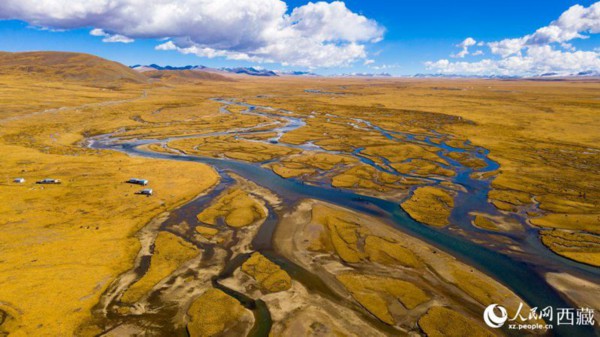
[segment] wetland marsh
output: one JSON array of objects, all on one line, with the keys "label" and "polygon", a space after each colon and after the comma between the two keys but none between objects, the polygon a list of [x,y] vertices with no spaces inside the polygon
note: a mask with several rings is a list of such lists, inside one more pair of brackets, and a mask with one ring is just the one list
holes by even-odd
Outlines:
[{"label": "wetland marsh", "polygon": [[[8,314],[0,329],[20,335],[71,334],[86,336],[114,336],[144,334],[150,336],[275,336],[350,335],[372,336],[393,335],[505,335],[509,331],[489,329],[480,318],[486,306],[495,303],[505,306],[513,316],[517,307],[599,307],[599,207],[598,102],[592,98],[600,86],[597,82],[541,82],[474,80],[460,81],[272,78],[267,79],[238,78],[233,82],[169,83],[162,79],[151,86],[129,84],[116,90],[114,106],[74,101],[69,109],[47,110],[53,121],[39,119],[37,114],[17,117],[11,112],[2,122],[2,151],[7,163],[1,173],[12,176],[56,176],[67,184],[45,187],[2,185],[12,196],[3,198],[4,268],[1,272],[0,309]],[[135,196],[122,181],[132,176],[148,177],[156,194],[148,198]],[[554,330],[531,332],[561,336],[595,336],[597,327],[555,326]],[[25,226],[42,245],[22,256],[15,252],[28,242],[10,226]],[[20,292],[44,281],[56,294],[50,303]],[[61,266],[86,275],[87,283],[63,282],[65,276],[46,266]],[[59,320],[49,308],[69,289],[78,289],[78,297],[64,300]],[[42,210],[52,215],[42,223],[31,220]],[[49,255],[45,251],[68,243],[72,248]],[[80,269],[91,264],[104,272]],[[33,265],[43,258],[45,267]]]}]

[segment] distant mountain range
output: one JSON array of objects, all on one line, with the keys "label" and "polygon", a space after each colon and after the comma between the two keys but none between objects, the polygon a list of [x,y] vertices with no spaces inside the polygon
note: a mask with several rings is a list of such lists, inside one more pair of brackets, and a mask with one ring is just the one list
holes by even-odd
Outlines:
[{"label": "distant mountain range", "polygon": [[[322,76],[308,71],[279,71],[253,67],[217,68],[210,68],[200,65],[172,66],[160,66],[155,63],[150,65],[136,65],[129,67],[139,72],[159,70],[198,70],[236,74],[265,77],[280,76]],[[538,79],[551,79],[589,77],[600,77],[600,71],[589,70],[571,74],[551,72],[528,76],[502,75],[465,75],[461,74],[425,73],[421,73],[410,76],[400,76],[398,77],[427,78],[462,78],[491,79],[519,79],[523,78]],[[334,77],[394,77],[388,73],[344,73],[330,76]]]},{"label": "distant mountain range", "polygon": [[[154,80],[161,80],[175,82],[196,83],[200,81],[235,81],[237,76],[259,76],[264,77],[287,76],[321,76],[308,71],[276,71],[255,67],[221,68],[217,69],[198,65],[174,66],[161,66],[156,64],[127,66],[92,55],[79,53],[59,52],[22,52],[18,53],[0,52],[0,74],[31,77],[40,76],[46,78],[86,83],[101,87],[109,87],[118,86],[124,82],[145,83]],[[556,81],[573,79],[586,80],[595,80],[600,79],[600,70],[589,70],[569,74],[553,72],[548,72],[533,76],[505,76],[499,75],[485,76],[450,74],[418,74],[411,76],[401,76],[407,78],[467,78],[515,80],[520,79],[546,81]],[[351,73],[334,75],[330,77],[364,77],[373,78],[392,77],[387,73]]]},{"label": "distant mountain range", "polygon": [[408,77],[419,78],[467,78],[490,79],[515,79],[522,78],[519,76],[497,75],[473,75],[451,74],[441,74],[443,73],[425,74],[419,73]]},{"label": "distant mountain range", "polygon": [[156,64],[146,65],[138,65],[140,64],[131,66],[129,68],[139,71],[165,70],[196,70],[205,69],[207,68],[203,66],[193,65],[189,65],[180,67],[170,66],[169,65],[165,66],[164,67]]},{"label": "distant mountain range", "polygon": [[234,68],[220,68],[219,70],[231,73],[239,74],[243,74],[253,76],[263,76],[267,77],[274,76],[279,76],[275,72],[270,70],[264,69],[259,69],[252,67],[238,67]]},{"label": "distant mountain range", "polygon": [[226,67],[222,68],[210,68],[200,65],[172,66],[161,66],[156,64],[144,65],[137,64],[129,67],[132,69],[141,72],[149,71],[178,70],[198,70],[239,74],[253,76],[271,77],[274,76],[321,76],[315,73],[307,71],[275,71],[262,68],[250,67],[240,67],[230,68]]},{"label": "distant mountain range", "polygon": [[343,74],[335,75],[333,76],[342,77],[392,77],[392,75],[388,73],[346,73],[348,74]]},{"label": "distant mountain range", "polygon": [[215,69],[206,67],[201,65],[172,66],[161,66],[156,64],[146,65],[138,65],[140,64],[129,67],[137,71],[143,72],[148,71],[153,71],[157,70],[161,71],[166,70],[174,70],[172,71],[181,70],[200,70],[207,71],[222,72],[236,74],[242,74],[252,76],[262,76],[266,77],[273,76],[279,76],[276,72],[270,70],[251,67],[222,68]]}]

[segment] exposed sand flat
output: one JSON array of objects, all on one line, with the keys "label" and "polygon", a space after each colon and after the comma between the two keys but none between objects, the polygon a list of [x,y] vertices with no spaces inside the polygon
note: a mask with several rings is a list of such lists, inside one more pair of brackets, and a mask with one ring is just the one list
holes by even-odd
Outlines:
[{"label": "exposed sand flat", "polygon": [[[464,315],[468,313],[479,313],[490,303],[502,303],[508,308],[516,308],[522,300],[501,284],[446,254],[416,239],[409,237],[369,216],[314,200],[305,200],[298,205],[293,212],[285,215],[277,228],[274,242],[278,252],[313,273],[326,282],[331,289],[343,297],[351,296],[368,312],[403,332],[432,306],[442,304],[459,311]],[[409,286],[415,285],[426,292],[421,297],[412,292],[405,294],[398,293],[394,295],[404,304],[397,308],[385,305],[385,300],[392,289],[409,288],[393,285],[400,282],[407,282]],[[333,235],[339,235],[344,239],[337,242]],[[472,320],[477,321],[479,316],[475,314]],[[333,233],[335,227],[339,234]],[[388,283],[390,288],[385,290]],[[381,286],[369,287],[377,284]]]},{"label": "exposed sand flat", "polygon": [[576,304],[576,306],[581,308],[585,307],[594,309],[600,307],[600,285],[586,280],[581,279],[566,273],[547,273],[546,278],[550,284]]}]

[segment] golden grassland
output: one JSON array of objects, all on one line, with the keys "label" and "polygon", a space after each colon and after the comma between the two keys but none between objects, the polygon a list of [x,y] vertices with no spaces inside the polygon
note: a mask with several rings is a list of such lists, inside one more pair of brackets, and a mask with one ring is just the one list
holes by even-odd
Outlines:
[{"label": "golden grassland", "polygon": [[[598,266],[600,262],[597,251],[600,187],[599,82],[543,82],[539,81],[302,79],[297,78],[239,79],[234,82],[170,83],[127,83],[102,88],[82,82],[66,82],[54,77],[43,79],[3,72],[0,76],[0,159],[0,310],[10,315],[0,327],[15,336],[45,336],[70,335],[91,313],[101,294],[115,277],[131,267],[139,246],[135,233],[156,216],[186,202],[218,182],[217,172],[202,164],[136,158],[112,152],[83,149],[79,143],[87,137],[118,131],[125,137],[156,138],[201,134],[251,127],[273,121],[263,117],[241,114],[242,108],[231,108],[229,113],[218,112],[222,105],[209,98],[230,96],[243,101],[289,110],[306,119],[307,126],[286,134],[281,141],[296,144],[312,142],[328,150],[349,153],[361,147],[363,155],[379,164],[386,158],[397,171],[426,176],[450,176],[428,146],[400,146],[378,133],[366,129],[361,119],[390,130],[412,134],[421,139],[435,131],[449,136],[445,139],[451,146],[465,147],[464,140],[490,150],[490,157],[500,164],[489,198],[501,211],[512,212],[534,206],[530,223],[543,229],[540,240],[552,250],[572,259]],[[201,155],[220,156],[253,162],[285,158],[271,168],[281,176],[297,176],[323,170],[342,170],[332,178],[333,186],[390,193],[408,188],[423,181],[390,175],[350,160],[327,157],[313,158],[279,145],[259,143],[241,138],[207,137],[174,141],[169,144]],[[320,210],[315,219],[321,226],[320,237],[310,243],[314,252],[333,252],[345,263],[422,270],[424,264],[440,270],[434,259],[415,253],[399,238],[367,231],[351,217]],[[443,226],[452,207],[447,191],[421,186],[403,206],[416,220]],[[442,278],[478,302],[506,300],[502,286],[485,287],[494,280],[449,268],[441,272]],[[212,210],[207,224],[222,216],[234,226],[264,218],[263,207],[248,195],[236,195]],[[461,314],[431,308],[418,324],[429,335],[462,331],[478,336],[479,332],[467,330]],[[203,322],[197,329],[199,335],[218,333],[230,324],[218,309],[202,314],[190,309],[190,318]],[[224,294],[208,293],[201,305],[239,312],[238,302]],[[149,198],[133,194],[140,188],[122,183],[130,177],[148,178],[156,194]],[[396,296],[379,288],[356,290],[377,303]],[[35,185],[33,181],[47,177],[62,179],[61,185]],[[473,168],[482,166],[476,159],[457,155],[455,159]],[[308,88],[344,93],[340,95],[316,95],[303,91]],[[429,219],[423,211],[435,205],[442,215]],[[383,305],[369,306],[386,318]],[[26,184],[12,184],[15,177],[27,178]]]},{"label": "golden grassland", "polygon": [[578,261],[592,265],[598,265],[598,261],[600,261],[600,236],[596,235],[565,230],[545,230],[541,232],[541,238],[543,243],[555,252],[559,254],[572,259]]},{"label": "golden grassland", "polygon": [[391,165],[399,172],[405,174],[410,174],[422,176],[443,176],[450,177],[455,175],[454,171],[445,168],[441,166],[439,162],[435,161],[426,160],[420,159],[416,159],[409,162],[404,162],[393,164]]},{"label": "golden grassland", "polygon": [[370,235],[365,238],[364,250],[370,261],[385,265],[400,265],[411,268],[416,268],[420,267],[422,263],[420,261],[413,252],[393,240]]},{"label": "golden grassland", "polygon": [[255,279],[258,283],[260,288],[263,292],[270,293],[284,291],[290,289],[291,285],[291,279],[288,273],[259,253],[256,252],[251,255],[251,257],[242,264],[241,270]]},{"label": "golden grassland", "polygon": [[461,163],[462,165],[477,169],[486,167],[488,165],[483,160],[472,156],[467,153],[463,152],[450,152],[447,156],[452,159],[457,161]]},{"label": "golden grassland", "polygon": [[423,223],[434,226],[443,227],[449,225],[448,218],[454,206],[454,200],[452,195],[444,189],[428,186],[424,187],[420,187],[415,190],[412,196],[401,204],[402,208],[412,217],[416,220]]},{"label": "golden grassland", "polygon": [[475,320],[466,318],[465,316],[454,311],[444,307],[437,306],[431,308],[424,316],[419,319],[419,325],[428,337],[459,337],[463,336],[484,337],[495,336],[491,332],[481,327],[481,323]]},{"label": "golden grassland", "polygon": [[[90,310],[102,292],[116,275],[128,269],[139,247],[133,234],[153,217],[185,202],[216,182],[216,173],[206,166],[133,158],[122,155],[108,154],[96,157],[85,155],[75,157],[41,153],[37,150],[11,145],[1,147],[3,162],[0,173],[4,177],[24,176],[28,181],[22,185],[4,184],[0,186],[1,232],[0,296],[3,310],[5,306],[17,312],[18,327],[12,332],[16,335],[54,335],[71,334],[80,321],[90,315]],[[140,188],[123,183],[132,176],[139,176],[149,179],[156,192],[155,196],[148,198],[133,194]],[[49,177],[61,179],[61,185],[35,185],[34,180]]]},{"label": "golden grassland", "polygon": [[[362,308],[382,322],[395,327],[412,327],[417,323],[428,322],[422,329],[427,333],[435,330],[452,335],[454,328],[468,329],[467,322],[480,318],[471,313],[480,312],[490,303],[502,303],[512,314],[522,300],[515,294],[489,277],[422,242],[406,235],[367,216],[317,201],[307,201],[299,207],[295,216],[286,218],[283,227],[276,232],[276,239],[285,241],[276,245],[283,254],[333,284],[337,281],[342,287]],[[449,306],[445,310],[461,317],[455,324],[446,325],[441,316],[425,314],[440,305]],[[472,333],[481,333],[482,328],[475,326]]]},{"label": "golden grassland", "polygon": [[409,309],[413,309],[420,304],[429,300],[429,296],[422,290],[413,284],[402,280],[391,278],[368,275],[359,275],[348,273],[335,276],[348,290],[356,300],[370,312],[385,323],[392,325],[396,322],[389,311],[395,301],[400,301],[403,305]]},{"label": "golden grassland", "polygon": [[[282,140],[298,144],[310,141],[331,150],[350,151],[354,148],[365,147],[364,152],[369,153],[369,147],[384,147],[391,145],[380,135],[351,126],[348,119],[360,127],[357,118],[367,120],[386,129],[426,136],[433,130],[453,137],[445,141],[450,145],[465,148],[464,140],[490,150],[489,157],[500,164],[500,169],[491,176],[493,189],[489,196],[494,205],[504,212],[514,212],[524,207],[535,206],[540,210],[532,213],[531,223],[542,228],[563,228],[597,235],[600,212],[600,154],[598,130],[600,126],[598,90],[600,85],[599,81],[556,81],[424,80],[294,80],[283,80],[290,88],[283,86],[272,91],[268,99],[256,98],[251,102],[287,109],[312,118],[307,118],[307,126],[285,135]],[[343,95],[317,95],[299,91],[292,95],[292,88],[301,85],[318,87],[325,92],[341,92]],[[343,187],[355,187],[361,185],[360,178],[343,176],[335,185]],[[451,154],[455,159],[470,167],[481,167],[481,161],[458,154]],[[362,183],[368,188],[381,189],[381,184]],[[395,164],[403,172],[409,171]],[[593,264],[600,265],[597,259]]]},{"label": "golden grassland", "polygon": [[246,322],[253,319],[251,314],[236,300],[218,289],[211,288],[205,292],[195,300],[188,310],[188,314],[190,321],[187,326],[190,337],[208,337],[218,335],[228,330],[236,331],[236,326],[244,324],[244,319]]},{"label": "golden grassland", "polygon": [[216,235],[218,234],[219,230],[215,228],[213,228],[202,226],[196,226],[195,230],[201,235],[206,238],[209,239],[210,239]]},{"label": "golden grassland", "polygon": [[283,156],[294,154],[300,151],[280,146],[238,139],[234,136],[218,136],[214,137],[207,137],[179,140],[168,143],[170,147],[186,153],[212,157],[219,157],[224,156],[227,158],[255,162],[262,162]]},{"label": "golden grassland", "polygon": [[[63,86],[65,91],[53,90],[58,84],[39,82],[31,89],[29,81],[13,82],[11,78],[0,76],[11,89],[11,96],[2,96],[13,103],[16,113],[1,121],[0,138],[1,175],[0,196],[0,261],[0,310],[11,314],[10,333],[16,336],[34,335],[41,336],[72,335],[76,328],[91,315],[90,310],[98,301],[101,294],[116,276],[130,268],[139,248],[138,240],[133,235],[154,217],[184,203],[216,183],[218,179],[216,172],[204,165],[135,158],[115,153],[82,149],[76,144],[85,137],[101,130],[111,130],[133,122],[120,105],[80,105],[100,101],[142,96],[142,89],[106,94],[98,88],[84,88],[68,83]],[[123,182],[133,176],[148,179],[156,194],[149,198],[134,194],[141,188]],[[81,106],[77,109],[64,109],[29,115],[42,107]],[[35,185],[35,181],[48,177],[62,180],[61,185]],[[85,90],[102,92],[104,96],[87,97]],[[26,184],[12,184],[12,178],[25,177]],[[23,97],[27,97],[33,92],[31,106],[27,106]],[[133,102],[121,102],[125,106]]]},{"label": "golden grassland", "polygon": [[[315,242],[311,245],[311,249],[319,248],[326,251],[329,247],[333,247],[334,251],[343,261],[351,263],[357,263],[364,260],[390,265],[398,265],[411,268],[422,268],[424,265],[414,252],[403,245],[397,239],[373,235],[369,229],[360,223],[362,222],[347,212],[317,204],[312,208],[312,222],[319,224],[327,225],[327,231],[322,231],[318,239],[319,245],[315,246]],[[483,304],[490,299],[485,297],[493,297],[498,301],[500,292],[495,289],[485,291],[489,284],[476,276],[466,272],[461,268],[454,266],[448,277],[461,288]],[[503,295],[509,295],[505,291]],[[364,241],[364,245],[359,244]]]},{"label": "golden grassland", "polygon": [[278,162],[268,165],[274,172],[284,178],[297,177],[297,176],[314,174],[320,171],[331,171],[337,168],[357,163],[359,161],[351,156],[340,155],[322,152],[312,152],[306,151],[301,154],[289,156],[283,158]]},{"label": "golden grassland", "polygon": [[240,188],[233,188],[223,193],[212,205],[205,209],[197,216],[199,221],[211,225],[217,224],[217,218],[223,218],[227,225],[238,228],[250,225],[267,217],[263,207],[256,199]]},{"label": "golden grassland", "polygon": [[0,120],[9,119],[15,119],[20,116],[31,114],[42,117],[46,115],[52,116],[52,110],[44,114],[45,110],[59,109],[63,110],[74,109],[85,104],[94,104],[110,102],[118,102],[137,99],[143,95],[143,91],[138,87],[131,85],[125,86],[119,90],[93,87],[79,83],[66,83],[61,80],[40,81],[33,78],[24,78],[12,75],[0,75],[0,103],[3,107],[0,113]]},{"label": "golden grassland", "polygon": [[154,244],[154,249],[151,260],[149,270],[138,281],[128,288],[121,298],[123,302],[133,303],[137,301],[146,294],[160,281],[170,275],[184,263],[199,254],[199,250],[193,245],[171,233],[165,232],[159,232]]},{"label": "golden grassland", "polygon": [[90,54],[63,52],[43,52],[21,52],[17,53],[5,52],[0,52],[0,75],[6,75],[45,81],[49,79],[80,83],[98,87],[118,87],[125,83],[145,83],[149,80],[144,76],[122,64],[104,59]]},{"label": "golden grassland", "polygon": [[474,220],[473,219],[473,224],[478,227],[483,229],[494,230],[494,231],[499,230],[499,228],[497,224],[489,218],[479,214],[476,214]]},{"label": "golden grassland", "polygon": [[393,164],[402,162],[408,159],[413,159],[420,158],[424,160],[429,160],[435,162],[439,162],[446,165],[446,162],[435,154],[435,150],[430,148],[427,146],[411,144],[394,144],[392,145],[385,145],[369,147],[362,151],[363,154],[377,158],[378,157],[386,158]]},{"label": "golden grassland", "polygon": [[369,189],[381,192],[386,192],[395,189],[400,189],[407,188],[396,184],[396,183],[403,180],[399,177],[386,172],[379,171],[371,166],[362,164],[353,167],[333,177],[332,182],[332,186],[337,187],[359,189]]}]

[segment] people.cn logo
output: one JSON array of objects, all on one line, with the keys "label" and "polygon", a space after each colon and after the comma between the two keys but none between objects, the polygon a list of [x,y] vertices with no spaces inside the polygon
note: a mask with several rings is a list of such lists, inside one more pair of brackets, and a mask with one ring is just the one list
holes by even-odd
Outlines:
[{"label": "people.cn logo", "polygon": [[[498,328],[502,327],[508,318],[507,310],[503,307],[497,304],[493,304],[488,306],[485,310],[483,314],[483,318],[485,322],[489,327],[494,328]],[[499,316],[495,310],[496,308],[500,314]]]}]

